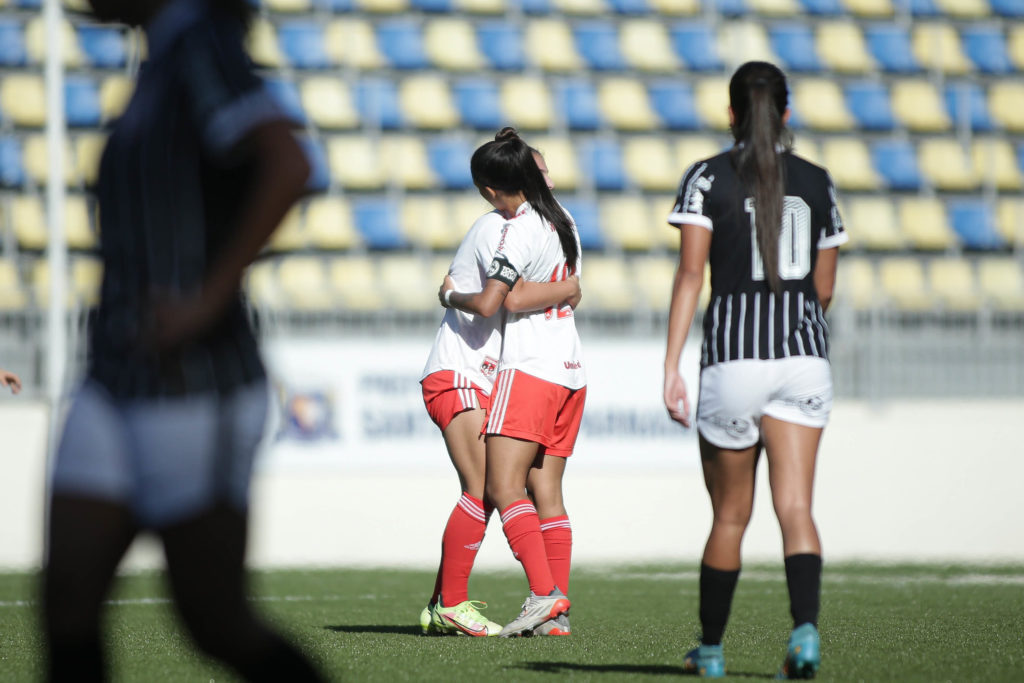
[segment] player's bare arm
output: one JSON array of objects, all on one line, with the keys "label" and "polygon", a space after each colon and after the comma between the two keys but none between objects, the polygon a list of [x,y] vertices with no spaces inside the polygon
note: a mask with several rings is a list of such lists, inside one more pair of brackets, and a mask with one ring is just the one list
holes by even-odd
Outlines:
[{"label": "player's bare arm", "polygon": [[711,232],[701,226],[684,225],[680,227],[681,235],[679,266],[676,271],[670,307],[667,344],[664,369],[665,375],[663,397],[666,408],[671,418],[686,427],[690,427],[690,405],[685,385],[678,369],[683,347],[695,313],[699,294],[703,284],[703,274],[711,244]]},{"label": "player's bare arm", "polygon": [[505,283],[495,279],[488,279],[483,291],[474,293],[458,292],[454,290],[450,277],[446,277],[439,291],[439,298],[442,305],[448,308],[453,308],[485,317],[493,316],[502,306],[504,301],[510,290],[509,286]]},{"label": "player's bare arm", "polygon": [[565,280],[553,282],[533,282],[520,279],[505,298],[504,307],[511,312],[521,312],[541,310],[553,306],[558,306],[566,304],[575,309],[581,299],[582,295],[578,276],[573,275]]},{"label": "player's bare arm", "polygon": [[834,247],[829,249],[819,250],[813,277],[816,290],[823,311],[827,311],[833,294],[837,269],[839,247]]}]

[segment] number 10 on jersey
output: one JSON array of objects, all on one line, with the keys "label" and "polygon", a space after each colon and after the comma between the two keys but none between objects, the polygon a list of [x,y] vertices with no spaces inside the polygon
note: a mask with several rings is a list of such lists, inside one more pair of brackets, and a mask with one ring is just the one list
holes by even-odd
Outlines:
[{"label": "number 10 on jersey", "polygon": [[[778,260],[780,278],[786,280],[800,280],[807,276],[811,268],[811,209],[802,198],[795,196],[785,196],[783,206],[782,221],[778,245],[779,249]],[[761,281],[765,278],[762,256],[758,247],[756,232],[755,210],[752,198],[747,198],[744,203],[744,208],[750,219],[752,247],[752,280]]]}]

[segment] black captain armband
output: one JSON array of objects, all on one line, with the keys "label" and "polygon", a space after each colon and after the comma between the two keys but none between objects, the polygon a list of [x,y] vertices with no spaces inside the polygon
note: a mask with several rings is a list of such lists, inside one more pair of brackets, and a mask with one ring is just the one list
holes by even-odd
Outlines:
[{"label": "black captain armband", "polygon": [[511,289],[519,279],[520,275],[504,256],[495,256],[487,270],[487,278],[497,280],[505,284]]}]

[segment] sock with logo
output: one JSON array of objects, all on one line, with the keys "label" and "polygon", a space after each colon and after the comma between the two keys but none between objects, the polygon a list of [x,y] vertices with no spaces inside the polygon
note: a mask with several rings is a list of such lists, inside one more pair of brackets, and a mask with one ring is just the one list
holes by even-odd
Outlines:
[{"label": "sock with logo", "polygon": [[444,607],[451,607],[468,599],[468,579],[487,526],[487,516],[483,502],[467,493],[463,493],[448,520],[442,539],[442,558],[440,570],[440,593]]},{"label": "sock with logo", "polygon": [[539,521],[542,533],[549,566],[555,583],[565,596],[569,596],[569,583],[572,547],[572,529],[567,514],[554,517]]},{"label": "sock with logo", "polygon": [[719,570],[702,563],[700,568],[699,589],[699,614],[702,626],[701,643],[705,645],[720,645],[731,608],[732,601],[740,570]]},{"label": "sock with logo", "polygon": [[820,590],[822,566],[822,557],[817,554],[795,554],[785,558],[784,562],[794,627],[807,623],[811,623],[817,626],[820,603]]},{"label": "sock with logo", "polygon": [[536,510],[533,504],[527,498],[512,503],[501,512],[501,519],[506,537],[515,557],[522,565],[526,573],[531,590],[535,595],[548,596],[555,586],[548,560]]}]

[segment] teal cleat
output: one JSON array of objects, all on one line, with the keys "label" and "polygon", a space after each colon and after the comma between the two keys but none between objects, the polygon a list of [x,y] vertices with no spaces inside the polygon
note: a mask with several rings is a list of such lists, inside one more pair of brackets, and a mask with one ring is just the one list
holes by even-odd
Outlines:
[{"label": "teal cleat", "polygon": [[816,627],[810,623],[805,623],[794,629],[790,635],[786,657],[777,678],[782,679],[814,679],[820,666],[820,639]]},{"label": "teal cleat", "polygon": [[721,678],[725,676],[725,665],[722,644],[717,645],[701,645],[687,653],[684,658],[683,667],[687,672],[696,674],[701,677],[708,678]]}]

